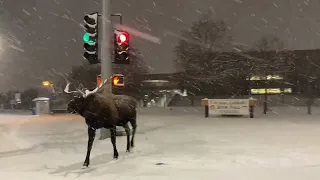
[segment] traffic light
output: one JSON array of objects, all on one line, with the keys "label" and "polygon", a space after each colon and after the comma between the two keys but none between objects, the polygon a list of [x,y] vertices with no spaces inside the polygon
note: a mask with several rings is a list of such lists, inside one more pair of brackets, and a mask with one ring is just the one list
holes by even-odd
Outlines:
[{"label": "traffic light", "polygon": [[128,64],[130,63],[130,59],[129,50],[130,50],[129,45],[130,47],[129,38],[130,38],[128,33],[124,31],[114,30],[114,63],[119,64]]},{"label": "traffic light", "polygon": [[84,23],[85,31],[86,31],[83,37],[84,43],[84,47],[85,51],[83,55],[84,58],[88,60],[90,64],[95,64],[99,63],[98,52],[98,14],[96,11],[95,13],[87,14],[84,18]]},{"label": "traffic light", "polygon": [[120,74],[113,74],[112,79],[112,86],[117,87],[123,87],[124,85],[124,75]]}]

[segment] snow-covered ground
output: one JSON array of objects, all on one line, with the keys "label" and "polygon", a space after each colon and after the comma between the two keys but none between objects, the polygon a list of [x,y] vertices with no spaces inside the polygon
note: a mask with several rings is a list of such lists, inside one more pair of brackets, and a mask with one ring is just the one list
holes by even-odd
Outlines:
[{"label": "snow-covered ground", "polygon": [[120,155],[119,160],[112,160],[112,147],[110,139],[95,141],[91,159],[91,168],[81,169],[85,155],[87,139],[86,127],[82,118],[72,115],[38,116],[7,116],[1,115],[2,122],[8,122],[0,124],[0,176],[7,180],[36,179],[88,179],[92,180],[109,179],[129,180],[134,179],[140,180],[161,179],[198,179],[263,180],[275,180],[320,179],[320,117],[316,112],[313,116],[303,115],[297,109],[276,109],[285,113],[277,113],[275,108],[268,116],[258,115],[256,119],[242,118],[226,118],[218,117],[204,118],[201,109],[187,108],[157,109],[141,109],[138,118],[138,132],[136,138],[136,146],[130,154],[125,153],[126,138],[122,137],[117,137],[117,144]]}]

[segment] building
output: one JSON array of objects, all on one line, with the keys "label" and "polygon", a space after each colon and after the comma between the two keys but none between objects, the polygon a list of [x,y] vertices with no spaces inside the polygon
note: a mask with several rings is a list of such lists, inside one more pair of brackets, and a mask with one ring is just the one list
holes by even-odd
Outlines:
[{"label": "building", "polygon": [[183,90],[180,84],[179,77],[179,73],[169,73],[167,74],[145,74],[136,76],[135,79],[136,82],[140,82],[140,92],[139,90],[142,107],[143,106],[151,106],[166,107],[175,96],[187,97],[187,92]]}]

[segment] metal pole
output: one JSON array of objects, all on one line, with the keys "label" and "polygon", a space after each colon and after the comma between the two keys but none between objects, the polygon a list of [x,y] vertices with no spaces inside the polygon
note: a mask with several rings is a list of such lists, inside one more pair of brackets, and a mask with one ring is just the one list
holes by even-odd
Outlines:
[{"label": "metal pole", "polygon": [[[110,77],[112,74],[112,67],[111,58],[110,47],[111,39],[110,41],[111,36],[111,32],[110,7],[110,1],[112,0],[102,0],[102,40],[101,45],[102,43],[101,56],[101,69],[102,79],[103,81]],[[110,87],[111,89],[111,85],[110,83]]]},{"label": "metal pole", "polygon": [[122,26],[123,21],[123,17],[121,13],[117,13],[115,14],[111,14],[111,17],[119,17],[119,22]]},{"label": "metal pole", "polygon": [[[102,41],[100,41],[101,47],[101,78],[102,82],[112,76],[112,67],[111,58],[110,47],[111,39],[110,41],[111,35],[111,22],[110,18],[111,10],[111,0],[102,0],[102,15],[101,19],[102,27],[101,33],[102,35]],[[100,139],[104,139],[108,137],[108,133],[107,129],[101,128],[100,131]],[[110,87],[108,88],[111,93],[111,85],[112,84],[108,83],[106,85]]]}]

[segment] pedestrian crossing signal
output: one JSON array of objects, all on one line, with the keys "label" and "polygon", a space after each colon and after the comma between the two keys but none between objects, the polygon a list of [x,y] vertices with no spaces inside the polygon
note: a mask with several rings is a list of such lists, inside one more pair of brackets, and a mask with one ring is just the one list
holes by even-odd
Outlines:
[{"label": "pedestrian crossing signal", "polygon": [[113,74],[112,81],[112,85],[115,86],[120,87],[124,86],[124,75],[120,74]]}]

